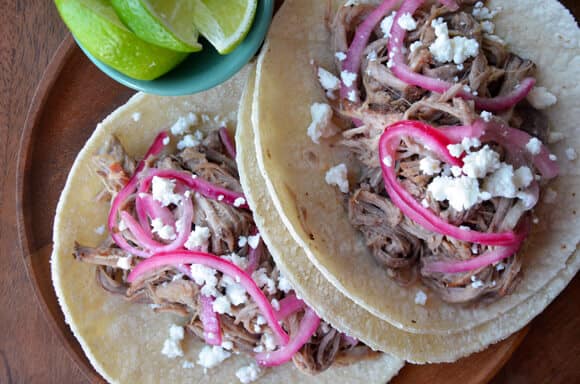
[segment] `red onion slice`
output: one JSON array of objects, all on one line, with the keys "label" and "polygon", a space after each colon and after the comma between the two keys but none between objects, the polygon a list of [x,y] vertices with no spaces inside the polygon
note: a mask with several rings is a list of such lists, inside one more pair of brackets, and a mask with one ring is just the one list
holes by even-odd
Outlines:
[{"label": "red onion slice", "polygon": [[[356,103],[360,101],[360,97],[358,89],[358,81],[359,73],[363,52],[367,44],[372,32],[375,27],[394,7],[400,1],[396,0],[384,0],[373,12],[369,14],[363,22],[356,28],[355,35],[346,53],[346,58],[342,64],[342,70],[358,75],[357,78],[349,87],[341,81],[340,95],[342,99],[347,99]],[[349,96],[350,92],[354,92],[354,98]]]},{"label": "red onion slice", "polygon": [[[523,242],[524,235],[512,232],[486,233],[470,230],[462,229],[445,221],[429,209],[423,206],[398,182],[395,170],[395,157],[396,151],[402,137],[410,137],[427,147],[431,151],[437,154],[443,160],[451,164],[461,166],[462,161],[450,155],[447,146],[447,138],[438,130],[423,123],[415,121],[400,121],[386,128],[379,141],[379,156],[386,190],[394,204],[407,216],[429,230],[438,233],[452,237],[456,239],[486,245],[510,245]],[[383,161],[388,158],[392,161]]]},{"label": "red onion slice", "polygon": [[154,156],[160,153],[164,146],[163,141],[167,136],[167,132],[161,132],[154,140],[151,146],[146,153],[143,159],[139,162],[133,175],[127,184],[114,198],[112,204],[107,221],[107,225],[112,238],[117,245],[122,249],[133,255],[143,257],[149,257],[148,253],[131,246],[120,234],[116,229],[117,225],[117,214],[122,208],[124,204],[137,187],[139,176],[145,166],[145,162],[149,157]]},{"label": "red onion slice", "polygon": [[291,360],[295,353],[299,351],[302,346],[307,343],[317,330],[321,320],[312,309],[307,307],[297,332],[286,346],[281,347],[275,351],[259,353],[255,355],[255,358],[260,365],[268,367],[281,365]]},{"label": "red onion slice", "polygon": [[201,295],[200,299],[201,303],[201,312],[200,317],[203,327],[204,338],[206,343],[210,345],[216,345],[220,346],[222,343],[222,339],[220,319],[218,314],[213,310],[213,304],[215,300],[214,298],[209,296]]},{"label": "red onion slice", "polygon": [[[151,169],[141,181],[140,191],[147,191],[151,184],[153,177],[159,177],[163,178],[174,179],[182,183],[186,186],[206,197],[215,200],[240,208],[249,208],[246,200],[243,194],[218,186],[198,177],[194,177],[191,173],[167,169]],[[236,201],[239,201],[243,200],[243,204],[236,204]]]},{"label": "red onion slice", "polygon": [[[404,51],[404,43],[407,31],[398,25],[398,20],[400,16],[406,13],[413,15],[418,8],[424,3],[424,0],[406,0],[402,4],[394,19],[388,43],[388,50],[392,65],[391,70],[399,79],[409,84],[423,88],[436,93],[444,93],[455,84],[426,76],[412,71],[405,62]],[[464,90],[460,90],[457,95],[465,99],[474,101],[476,106],[480,109],[493,112],[505,110],[510,108],[525,98],[532,89],[535,84],[535,79],[530,77],[522,80],[518,87],[508,94],[492,98],[484,98],[475,96],[470,92]],[[449,6],[450,1],[441,1],[444,5]]]},{"label": "red onion slice", "polygon": [[520,244],[516,244],[506,247],[497,247],[494,249],[486,252],[481,255],[463,261],[451,262],[442,262],[442,261],[427,263],[422,267],[422,272],[433,273],[433,272],[454,274],[455,273],[467,272],[483,268],[512,256],[514,254],[519,250]]},{"label": "red onion slice", "polygon": [[228,131],[226,127],[221,127],[218,132],[221,140],[228,154],[232,159],[236,159],[236,149],[235,144],[233,140],[230,136]]},{"label": "red onion slice", "polygon": [[298,312],[306,306],[304,302],[296,297],[295,293],[291,293],[279,301],[280,308],[276,313],[276,318],[279,322],[283,320],[294,313]]},{"label": "red onion slice", "polygon": [[177,265],[200,264],[215,269],[226,275],[231,277],[245,288],[248,294],[253,298],[280,345],[284,345],[288,344],[289,338],[288,334],[284,331],[278,322],[271,304],[264,294],[249,275],[234,264],[217,256],[207,253],[193,251],[179,250],[177,251],[165,252],[159,253],[137,264],[127,277],[127,281],[131,283],[143,275],[149,272],[167,265],[179,266]]}]

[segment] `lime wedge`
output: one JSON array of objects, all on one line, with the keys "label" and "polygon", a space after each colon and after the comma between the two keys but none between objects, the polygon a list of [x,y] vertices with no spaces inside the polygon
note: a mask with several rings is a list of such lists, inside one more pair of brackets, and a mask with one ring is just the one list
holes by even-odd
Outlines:
[{"label": "lime wedge", "polygon": [[152,80],[169,71],[183,60],[187,55],[186,53],[178,52],[150,44],[140,39],[126,27],[117,16],[108,0],[55,0],[56,5],[63,20],[79,43],[96,58],[105,64],[132,78],[142,80]]},{"label": "lime wedge", "polygon": [[191,0],[195,6],[193,17],[196,27],[200,32],[216,49],[219,53],[224,54],[231,52],[245,37],[251,27],[257,6],[257,0]]},{"label": "lime wedge", "polygon": [[121,20],[140,38],[150,43],[177,51],[188,52],[200,51],[202,47],[197,41],[198,33],[193,22],[193,5],[192,1],[168,0],[111,0],[112,5]]}]

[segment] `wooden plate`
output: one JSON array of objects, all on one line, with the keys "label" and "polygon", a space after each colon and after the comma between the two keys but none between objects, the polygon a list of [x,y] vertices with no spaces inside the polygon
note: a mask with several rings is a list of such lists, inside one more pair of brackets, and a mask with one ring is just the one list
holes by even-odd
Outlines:
[{"label": "wooden plate", "polygon": [[[74,159],[97,124],[113,110],[124,103],[133,92],[110,79],[93,66],[76,46],[72,38],[68,38],[60,46],[49,66],[37,91],[28,115],[21,142],[18,171],[18,223],[25,264],[44,316],[64,344],[69,354],[91,383],[105,382],[93,369],[65,321],[52,286],[49,261],[52,248],[52,234],[53,218],[59,196]],[[397,384],[416,383],[477,384],[489,381],[509,358],[527,333],[526,329],[484,351],[454,363],[419,366],[407,365],[392,382]]]}]

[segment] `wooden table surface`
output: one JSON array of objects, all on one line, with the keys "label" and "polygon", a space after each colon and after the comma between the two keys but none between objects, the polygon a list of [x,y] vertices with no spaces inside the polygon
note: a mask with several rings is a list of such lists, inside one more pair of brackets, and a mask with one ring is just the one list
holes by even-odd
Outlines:
[{"label": "wooden table surface", "polygon": [[[0,252],[0,383],[89,383],[65,352],[64,347],[52,332],[41,313],[25,270],[17,238],[15,192],[17,159],[19,142],[27,111],[44,69],[67,32],[59,18],[52,1],[42,0],[1,1],[3,11],[0,20]],[[504,368],[498,374],[492,383],[580,383],[580,310],[578,304],[580,293],[580,278],[577,277],[551,306],[532,323],[531,330],[519,348]],[[576,14],[580,16],[580,2],[573,0],[564,1]]]}]

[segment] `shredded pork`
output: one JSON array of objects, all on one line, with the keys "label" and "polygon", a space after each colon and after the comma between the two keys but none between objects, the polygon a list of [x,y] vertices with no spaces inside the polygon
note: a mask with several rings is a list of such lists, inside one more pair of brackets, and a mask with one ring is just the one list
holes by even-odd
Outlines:
[{"label": "shredded pork", "polygon": [[[469,125],[480,117],[473,102],[456,97],[457,92],[467,87],[475,94],[484,97],[496,97],[510,92],[523,79],[534,74],[535,64],[510,52],[502,41],[484,30],[482,23],[473,16],[474,1],[461,1],[459,10],[453,13],[436,2],[428,2],[413,15],[418,27],[407,34],[405,43],[408,66],[415,72],[456,84],[444,94],[436,94],[407,84],[396,77],[388,66],[387,39],[380,28],[376,28],[363,54],[360,71],[362,78],[359,89],[362,100],[360,104],[344,102],[334,108],[343,118],[358,122],[343,130],[341,145],[349,149],[359,162],[358,181],[350,190],[347,207],[350,221],[361,233],[378,264],[386,268],[391,276],[403,284],[413,283],[418,279],[444,300],[453,303],[465,303],[480,300],[493,300],[512,292],[518,281],[521,264],[520,255],[516,254],[497,266],[491,266],[463,274],[427,273],[422,267],[425,262],[465,260],[489,250],[488,246],[474,245],[432,233],[406,218],[390,200],[385,190],[378,155],[378,142],[385,126],[399,120],[420,120],[434,126]],[[420,172],[419,162],[424,156],[424,149],[407,139],[398,150],[397,173],[400,183],[419,201],[423,201],[429,208],[454,225],[463,225],[482,232],[513,230],[524,213],[516,199],[496,198],[478,204],[466,211],[457,212],[446,203],[433,201],[427,192],[427,186],[434,177]],[[431,22],[439,18],[447,23],[450,37],[460,36],[477,40],[480,52],[460,65],[437,62],[428,48],[437,38]],[[336,51],[346,51],[361,20],[370,11],[365,4],[340,8],[331,25],[333,46]],[[548,125],[544,116],[525,101],[496,117],[543,140],[548,136]],[[499,146],[492,145],[501,155],[501,161],[508,160]],[[340,74],[342,62],[336,59],[336,71]]]},{"label": "shredded pork", "polygon": [[[201,297],[200,287],[180,270],[173,267],[165,267],[141,278],[131,284],[127,283],[128,270],[120,267],[128,262],[130,267],[136,265],[139,259],[119,248],[109,237],[100,245],[94,248],[76,243],[73,256],[79,261],[96,265],[96,282],[107,292],[123,297],[131,302],[150,305],[155,312],[170,312],[187,319],[186,328],[192,336],[204,340],[203,326],[200,319]],[[191,196],[194,208],[192,227],[207,227],[210,233],[207,251],[216,255],[228,255],[235,254],[247,262],[250,249],[250,244],[239,245],[239,239],[252,234],[255,226],[251,212],[209,199],[195,193]],[[163,155],[149,162],[146,167],[184,171],[231,190],[241,192],[236,162],[227,156],[218,134],[214,130],[199,145],[183,149],[175,154]],[[318,374],[334,364],[345,364],[375,357],[375,353],[363,344],[346,345],[341,334],[323,321],[316,334],[294,357],[294,364],[306,374]],[[264,346],[262,341],[264,334],[271,334],[269,327],[260,321],[260,309],[251,299],[239,305],[233,305],[230,312],[219,315],[223,340],[233,342],[232,351],[252,354]],[[98,198],[110,200],[120,191],[134,173],[136,164],[135,160],[128,156],[118,140],[112,137],[94,157],[95,171],[103,182],[104,190]],[[270,254],[264,245],[260,243],[256,270],[264,273],[274,284],[273,290],[266,286],[262,289],[269,301],[283,299],[287,294],[275,287],[280,275]],[[283,321],[283,327],[291,334],[297,331],[302,312],[297,312]],[[123,230],[124,237],[131,239],[130,231]],[[135,207],[124,207],[130,210]]]}]

